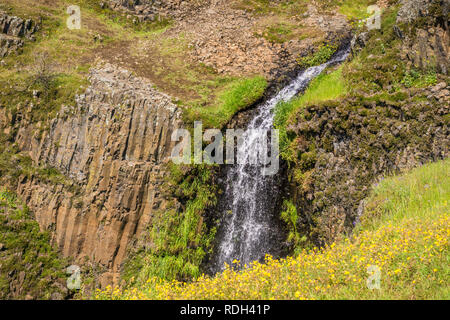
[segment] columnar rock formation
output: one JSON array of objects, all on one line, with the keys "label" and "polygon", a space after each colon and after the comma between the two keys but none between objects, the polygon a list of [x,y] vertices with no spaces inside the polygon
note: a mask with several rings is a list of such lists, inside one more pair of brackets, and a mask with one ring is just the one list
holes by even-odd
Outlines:
[{"label": "columnar rock formation", "polygon": [[[448,75],[450,64],[450,32],[448,22],[448,18],[450,10],[450,1],[446,0],[438,4],[432,0],[404,0],[397,16],[397,23],[405,29],[411,29],[411,25],[415,25],[417,29],[414,33],[402,31],[402,28],[396,28],[396,33],[403,41],[403,50],[404,58],[409,60],[414,66],[422,69],[426,69],[432,67],[436,67],[437,71]],[[438,19],[430,19],[430,16],[436,16],[443,17]]]},{"label": "columnar rock formation", "polygon": [[40,181],[36,178],[24,178],[19,182],[18,192],[33,212],[42,229],[51,230],[54,241],[64,255],[74,257],[81,265],[85,257],[105,271],[101,279],[102,285],[116,281],[130,240],[139,235],[151,219],[152,211],[165,207],[159,191],[164,177],[164,164],[171,153],[171,133],[180,123],[180,112],[168,96],[157,91],[145,79],[137,78],[125,70],[107,65],[100,69],[92,70],[90,77],[91,86],[77,100],[77,110],[63,108],[57,117],[51,121],[50,128],[39,140],[31,127],[20,128],[17,141],[21,149],[28,150],[35,163],[54,167],[71,179],[77,187],[69,189],[61,185],[53,185]]},{"label": "columnar rock formation", "polygon": [[0,11],[0,58],[4,57],[10,53],[16,51],[24,45],[23,37],[32,40],[33,40],[33,34],[38,30],[38,26],[31,19],[25,20],[14,16],[10,16],[5,13]]}]

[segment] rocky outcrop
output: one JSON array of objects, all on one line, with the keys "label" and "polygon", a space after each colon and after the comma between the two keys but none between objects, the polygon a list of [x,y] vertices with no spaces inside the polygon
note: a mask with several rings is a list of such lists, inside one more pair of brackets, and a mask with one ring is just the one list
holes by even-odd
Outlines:
[{"label": "rocky outcrop", "polygon": [[5,13],[0,11],[0,58],[4,57],[10,53],[18,50],[23,47],[24,43],[24,38],[31,40],[34,40],[34,33],[39,29],[36,23],[29,19],[25,20],[15,16],[10,16]]},{"label": "rocky outcrop", "polygon": [[226,2],[218,0],[215,5],[186,18],[174,29],[179,31],[188,30],[188,34],[192,35],[192,39],[189,45],[191,49],[190,57],[193,61],[207,65],[222,74],[238,75],[245,74],[249,75],[258,73],[264,75],[270,80],[277,80],[281,76],[298,69],[297,59],[300,55],[313,50],[316,44],[323,41],[338,42],[350,36],[350,29],[344,16],[338,14],[330,15],[320,13],[311,4],[305,14],[291,17],[289,21],[295,30],[299,25],[304,26],[303,32],[307,36],[295,38],[281,43],[270,41],[263,36],[272,25],[267,25],[267,20],[248,11],[235,9]]},{"label": "rocky outcrop", "polygon": [[173,0],[164,1],[154,0],[111,0],[102,3],[102,7],[108,6],[114,10],[121,11],[134,16],[141,22],[146,21],[153,21],[160,16],[176,18],[182,18],[197,10],[214,2],[215,1],[209,1],[201,0],[203,1]]},{"label": "rocky outcrop", "polygon": [[450,0],[404,0],[397,16],[397,20],[396,33],[398,37],[402,38],[403,44],[402,52],[403,58],[409,60],[411,65],[421,69],[435,69],[444,74],[448,74],[450,65],[450,31],[448,26],[450,7]]},{"label": "rocky outcrop", "polygon": [[429,8],[433,0],[400,0],[400,7],[397,18],[397,23],[405,23],[403,22],[410,23],[416,21],[419,17],[423,17],[428,16],[429,12]]},{"label": "rocky outcrop", "polygon": [[[337,43],[350,36],[350,27],[345,16],[338,13],[324,13],[310,3],[304,12],[292,13],[283,19],[281,24],[288,26],[289,32],[296,34],[292,38],[281,43],[269,40],[264,37],[268,30],[278,27],[280,18],[275,16],[269,17],[254,13],[250,10],[245,10],[226,0],[194,1],[132,1],[130,6],[128,1],[113,0],[108,3],[113,9],[128,12],[129,18],[136,17],[142,21],[147,19],[154,19],[156,14],[173,18],[173,26],[161,36],[165,38],[184,39],[188,42],[185,51],[191,63],[205,65],[215,70],[220,74],[236,76],[250,76],[256,74],[264,75],[270,81],[275,81],[298,68],[297,60],[300,55],[312,51],[320,43],[327,41]],[[145,50],[150,50],[155,44],[150,40]]]},{"label": "rocky outcrop", "polygon": [[180,112],[168,96],[159,92],[146,80],[135,77],[129,72],[111,65],[91,70],[90,79],[91,84],[84,94],[77,97],[77,108],[64,107],[57,117],[51,121],[49,130],[39,137],[32,126],[20,127],[16,140],[22,150],[28,151],[34,163],[54,167],[72,180],[73,186],[69,188],[62,184],[51,184],[40,181],[38,177],[22,178],[17,189],[18,193],[34,213],[42,229],[52,231],[52,238],[64,256],[74,257],[77,263],[82,264],[86,258],[104,272],[100,280],[103,286],[118,280],[121,264],[125,256],[129,242],[141,233],[151,220],[153,210],[164,209],[165,201],[160,194],[160,188],[164,180],[164,165],[171,153],[171,132],[180,125]]},{"label": "rocky outcrop", "polygon": [[0,299],[63,299],[68,295],[64,270],[66,262],[59,258],[57,252],[49,243],[49,236],[47,232],[40,232],[38,223],[33,218],[28,210],[16,199],[14,194],[2,189],[0,193]]}]

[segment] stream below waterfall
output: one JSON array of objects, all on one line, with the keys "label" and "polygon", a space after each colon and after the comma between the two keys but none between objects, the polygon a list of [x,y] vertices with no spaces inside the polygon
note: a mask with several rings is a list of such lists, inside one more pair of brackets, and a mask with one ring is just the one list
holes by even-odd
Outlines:
[{"label": "stream below waterfall", "polygon": [[321,65],[312,67],[303,71],[277,94],[263,103],[257,106],[257,111],[249,123],[244,133],[244,142],[242,146],[247,161],[232,165],[226,165],[225,172],[225,189],[219,200],[220,223],[216,237],[216,248],[208,266],[212,273],[223,271],[225,262],[230,265],[235,259],[239,261],[241,266],[247,265],[256,260],[262,261],[266,254],[273,254],[278,251],[281,243],[286,239],[281,229],[279,221],[280,208],[279,175],[263,175],[260,170],[262,165],[255,165],[250,160],[249,154],[252,150],[252,143],[259,138],[254,135],[259,132],[251,129],[272,130],[274,115],[273,110],[280,101],[288,101],[304,90],[310,82],[329,66],[342,62],[346,59],[350,51],[348,47],[337,52],[332,59]]}]

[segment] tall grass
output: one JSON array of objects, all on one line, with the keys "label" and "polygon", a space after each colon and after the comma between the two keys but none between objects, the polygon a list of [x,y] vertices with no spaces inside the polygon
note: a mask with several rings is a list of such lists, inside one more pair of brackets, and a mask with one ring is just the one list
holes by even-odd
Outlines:
[{"label": "tall grass", "polygon": [[366,214],[363,218],[362,224],[365,229],[375,230],[382,225],[390,222],[396,224],[405,219],[411,218],[418,219],[434,219],[443,213],[449,214],[448,205],[450,198],[450,159],[447,160],[423,166],[409,173],[395,177],[383,179],[379,182],[368,200],[368,204],[366,210]]},{"label": "tall grass", "polygon": [[312,81],[309,87],[304,94],[300,95],[294,102],[296,109],[303,107],[310,104],[318,103],[323,101],[332,100],[339,98],[346,94],[347,88],[344,80],[342,74],[342,67],[341,67],[335,71],[328,74],[322,74]]},{"label": "tall grass", "polygon": [[173,189],[171,194],[177,194],[180,198],[189,199],[181,209],[173,208],[173,204],[169,204],[164,210],[155,210],[152,219],[152,224],[144,236],[146,242],[152,246],[145,246],[132,253],[124,265],[123,278],[128,284],[143,285],[149,277],[156,277],[168,280],[184,280],[196,278],[201,275],[199,267],[210,248],[215,235],[215,228],[208,229],[203,219],[203,215],[206,209],[214,205],[217,200],[215,187],[211,184],[212,174],[211,168],[205,165],[198,165],[186,176],[183,168],[172,164],[170,177]]}]

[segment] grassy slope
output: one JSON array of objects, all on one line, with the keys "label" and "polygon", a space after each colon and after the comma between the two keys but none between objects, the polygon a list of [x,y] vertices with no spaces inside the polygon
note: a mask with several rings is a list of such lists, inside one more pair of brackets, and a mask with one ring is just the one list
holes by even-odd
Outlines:
[{"label": "grassy slope", "polygon": [[267,82],[262,76],[257,76],[245,79],[237,79],[231,82],[220,92],[212,105],[206,106],[193,105],[192,107],[186,109],[187,117],[190,121],[200,119],[202,119],[205,127],[216,128],[222,128],[232,117],[237,112],[246,108],[252,105],[261,99],[267,87]]},{"label": "grassy slope", "polygon": [[[448,202],[450,198],[450,159],[436,163],[429,164],[402,175],[383,179],[373,190],[367,202],[367,209],[353,235],[321,249],[303,251],[295,257],[279,260],[272,260],[269,256],[265,264],[256,263],[246,270],[239,272],[229,269],[214,278],[202,277],[191,283],[168,282],[155,278],[150,278],[145,285],[123,292],[119,290],[107,290],[96,294],[96,299],[295,299],[450,299],[450,294],[447,281],[450,275],[449,254],[450,219]],[[371,265],[379,266],[381,272],[381,289],[369,290],[366,285],[369,275],[367,269]]]}]

